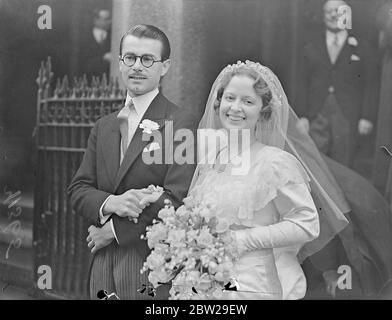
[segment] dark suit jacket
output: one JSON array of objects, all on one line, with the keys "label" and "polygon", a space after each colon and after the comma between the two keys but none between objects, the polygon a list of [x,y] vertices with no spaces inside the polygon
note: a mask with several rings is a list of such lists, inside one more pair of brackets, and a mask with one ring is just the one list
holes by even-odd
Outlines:
[{"label": "dark suit jacket", "polygon": [[103,59],[104,54],[111,51],[110,31],[108,31],[106,39],[100,44],[95,39],[92,32],[92,29],[89,29],[87,34],[85,34],[81,43],[81,50],[79,62],[80,66],[80,73],[84,74],[84,73],[90,76],[101,76],[104,72],[108,76],[110,66],[109,62]]},{"label": "dark suit jacket", "polygon": [[[72,205],[76,212],[83,215],[93,223],[97,221],[101,205],[110,194],[119,195],[130,189],[139,189],[144,188],[151,184],[162,186],[165,191],[158,201],[145,208],[139,217],[137,224],[113,214],[112,217],[115,230],[120,246],[135,246],[143,259],[148,252],[146,241],[140,239],[141,235],[145,233],[146,226],[152,224],[152,220],[157,217],[157,213],[164,205],[164,199],[170,199],[175,207],[179,206],[186,195],[194,172],[196,160],[191,164],[165,164],[165,152],[173,153],[182,141],[173,141],[171,130],[175,133],[177,129],[187,128],[193,131],[195,137],[195,131],[198,125],[198,120],[188,109],[180,108],[169,101],[160,92],[155,98],[142,118],[158,122],[163,139],[160,150],[156,152],[162,151],[163,163],[147,165],[143,160],[142,153],[149,141],[142,141],[142,129],[138,128],[129,146],[120,167],[120,134],[117,116],[118,112],[113,113],[98,120],[91,132],[85,154],[82,162],[68,189]],[[197,140],[188,142],[190,148],[194,148]],[[170,139],[173,143],[174,149],[170,150]],[[173,127],[167,121],[172,121]],[[193,155],[197,155],[196,148]]]},{"label": "dark suit jacket", "polygon": [[[334,65],[331,64],[326,43],[326,35],[322,34],[318,40],[305,45],[304,52],[301,63],[301,72],[300,87],[298,91],[294,108],[299,117],[306,117],[312,120],[320,111],[332,87],[337,100],[345,116],[348,120],[357,122],[361,118],[368,119],[374,123],[376,116],[376,98],[377,94],[376,90],[377,78],[377,56],[372,52],[369,44],[364,40],[355,37],[358,43],[357,46],[349,44],[347,40],[342,48]],[[354,61],[352,58],[353,54],[359,57],[360,61]],[[353,36],[349,34],[348,38]]]}]

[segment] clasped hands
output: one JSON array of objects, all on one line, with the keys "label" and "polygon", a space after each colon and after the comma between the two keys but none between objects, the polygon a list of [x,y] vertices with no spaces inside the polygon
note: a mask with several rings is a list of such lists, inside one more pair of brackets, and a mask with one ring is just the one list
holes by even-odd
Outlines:
[{"label": "clasped hands", "polygon": [[[150,185],[148,188],[140,189],[132,189],[127,191],[120,195],[110,195],[102,209],[103,215],[116,214],[120,217],[128,217],[128,219],[136,223],[139,216],[145,207],[157,201],[163,192],[163,188]],[[93,254],[100,249],[107,246],[113,241],[114,237],[110,224],[106,223],[101,229],[92,225],[88,229],[89,234],[86,240],[88,242],[88,246]]]},{"label": "clasped hands", "polygon": [[114,214],[118,215],[120,217],[127,217],[137,223],[137,219],[146,206],[150,205],[151,203],[156,202],[163,192],[163,189],[160,187],[156,187],[151,185],[147,188],[141,189],[131,189],[120,195],[111,195],[108,199],[103,208],[103,215]]}]

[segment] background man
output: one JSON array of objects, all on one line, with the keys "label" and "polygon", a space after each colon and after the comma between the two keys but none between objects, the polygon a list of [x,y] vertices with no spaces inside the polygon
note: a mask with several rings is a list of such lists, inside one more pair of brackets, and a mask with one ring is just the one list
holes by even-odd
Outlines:
[{"label": "background man", "polygon": [[359,40],[351,34],[349,30],[345,29],[345,20],[342,14],[347,13],[346,19],[350,19],[347,10],[343,10],[346,2],[339,0],[327,0],[323,6],[324,13],[325,31],[319,40],[306,44],[304,51],[304,57],[302,74],[304,79],[301,83],[302,87],[299,91],[298,98],[295,107],[305,126],[310,130],[310,134],[321,151],[335,160],[347,166],[352,167],[357,141],[357,135],[366,135],[371,132],[376,115],[376,95],[377,79],[376,56],[371,52],[369,44],[364,40]]},{"label": "background man", "polygon": [[85,36],[81,46],[82,55],[81,59],[82,63],[81,72],[91,76],[100,76],[105,72],[108,76],[112,56],[110,51],[111,41],[110,33],[111,21],[110,11],[106,9],[98,9],[94,11],[93,27],[92,27]]}]

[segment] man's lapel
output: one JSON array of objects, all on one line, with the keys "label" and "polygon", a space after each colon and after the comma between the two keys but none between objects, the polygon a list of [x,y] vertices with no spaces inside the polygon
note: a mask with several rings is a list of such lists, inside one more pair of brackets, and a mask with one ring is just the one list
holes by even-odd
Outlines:
[{"label": "man's lapel", "polygon": [[328,48],[326,42],[326,36],[324,33],[324,36],[320,38],[320,40],[319,41],[315,41],[316,53],[315,51],[316,57],[319,57],[321,63],[330,68],[331,64]]},{"label": "man's lapel", "polygon": [[101,140],[102,148],[104,155],[103,157],[108,175],[113,185],[115,184],[115,180],[117,173],[119,169],[120,155],[120,137],[119,124],[117,120],[117,111],[109,121],[107,126],[103,128],[103,134],[101,135],[105,138]]},{"label": "man's lapel", "polygon": [[[143,141],[142,138],[143,134],[143,130],[138,127],[132,139],[124,156],[124,158],[117,173],[115,180],[114,188],[114,192],[116,191],[124,177],[138,156],[142,152],[144,148],[150,141]],[[146,119],[153,121],[159,124],[159,130],[162,130],[165,123],[165,119],[167,106],[167,102],[161,93],[158,93],[148,108],[140,122]],[[119,148],[119,144],[118,142],[117,148]]]}]

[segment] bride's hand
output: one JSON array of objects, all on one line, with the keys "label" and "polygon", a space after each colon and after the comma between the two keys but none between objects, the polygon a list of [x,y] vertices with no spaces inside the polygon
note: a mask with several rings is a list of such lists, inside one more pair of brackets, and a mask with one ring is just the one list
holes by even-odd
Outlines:
[{"label": "bride's hand", "polygon": [[[138,205],[143,209],[151,203],[157,201],[160,196],[163,192],[163,188],[158,186],[156,188],[154,185],[150,185],[146,188],[140,189],[135,190],[135,191],[138,195],[139,201]],[[137,217],[136,217],[129,217],[129,220],[134,222],[135,223],[139,222]]]},{"label": "bride's hand", "polygon": [[241,233],[242,233],[247,230],[241,229],[230,229],[230,235],[234,243],[235,247],[237,251],[237,256],[239,257],[244,253],[247,251],[245,246],[244,245],[242,240]]}]

